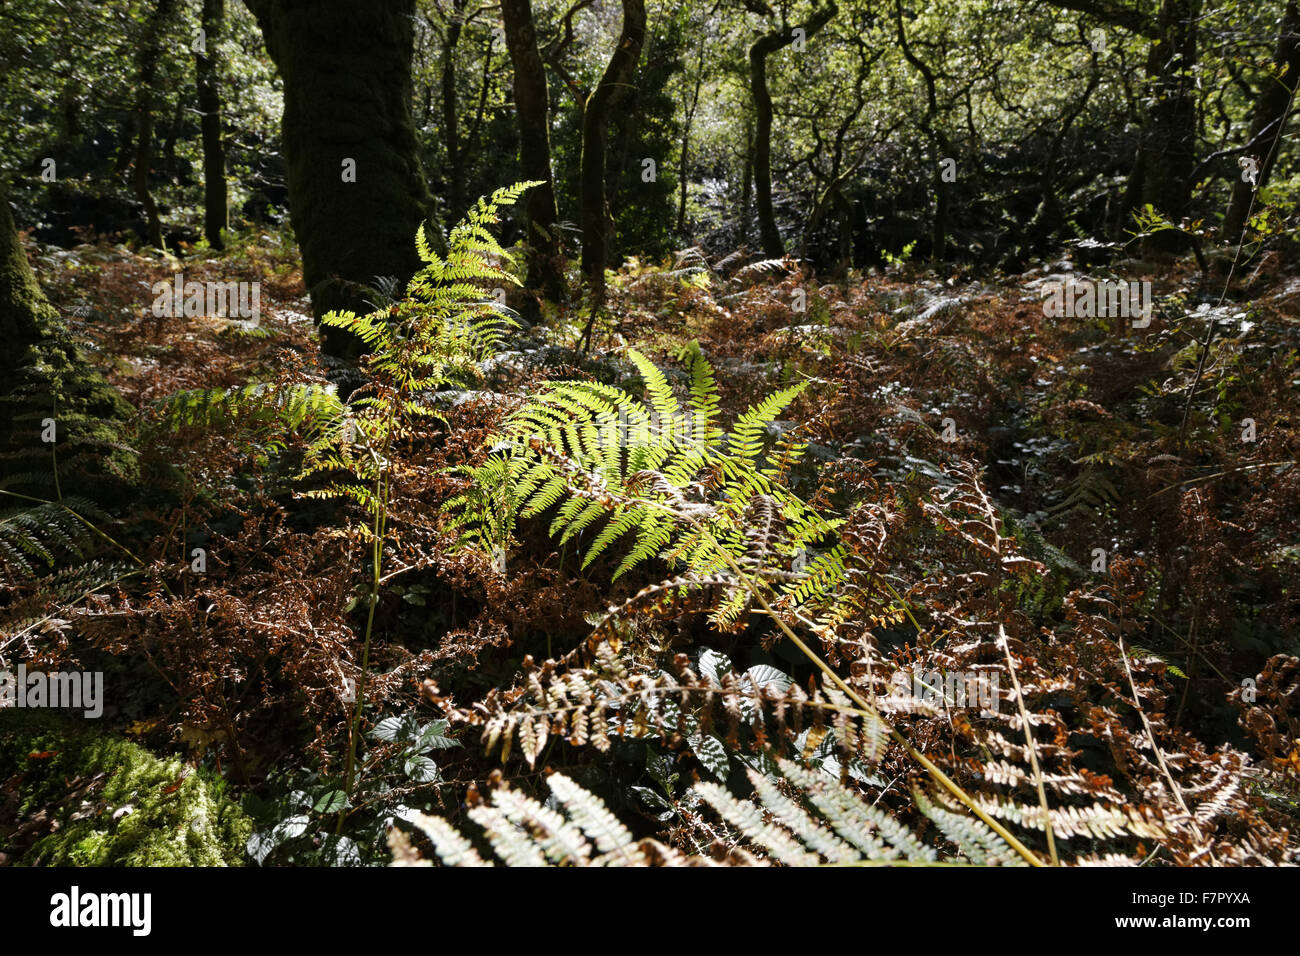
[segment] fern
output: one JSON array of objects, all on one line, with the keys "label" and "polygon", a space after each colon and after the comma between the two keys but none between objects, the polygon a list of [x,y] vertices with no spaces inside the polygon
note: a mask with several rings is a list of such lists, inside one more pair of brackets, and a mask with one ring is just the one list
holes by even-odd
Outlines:
[{"label": "fern", "polygon": [[184,427],[210,428],[225,424],[237,425],[249,434],[264,436],[290,432],[305,434],[313,442],[337,440],[345,423],[345,408],[332,385],[309,383],[278,386],[262,383],[227,389],[197,389],[178,392],[161,401],[154,410],[163,426],[174,430]]},{"label": "fern", "polygon": [[131,412],[120,396],[99,376],[77,365],[71,358],[77,346],[60,331],[34,351],[36,356],[15,369],[4,395],[0,393],[0,420],[8,423],[0,438],[0,488],[56,500],[68,492],[109,504],[118,492],[131,486],[138,477],[137,452],[124,442],[128,433],[123,423]]},{"label": "fern", "polygon": [[6,578],[31,577],[53,568],[59,558],[85,558],[92,539],[87,519],[106,520],[107,516],[88,500],[71,497],[59,502],[42,502],[0,513],[0,566],[6,571]]},{"label": "fern", "polygon": [[[559,808],[554,810],[531,798],[504,787],[495,790],[489,800],[471,808],[466,815],[479,828],[492,852],[507,866],[574,866],[647,865],[654,861],[676,866],[686,862],[681,854],[652,840],[634,841],[631,834],[600,799],[558,772],[546,781]],[[439,859],[448,866],[495,865],[480,856],[470,839],[441,818],[411,811],[403,818],[429,837]],[[405,833],[395,829],[390,837],[396,864],[430,865],[418,857]]]},{"label": "fern", "polygon": [[187,392],[173,397],[164,408],[164,420],[174,424],[208,424],[233,418],[261,430],[273,425],[306,432],[308,444],[299,479],[316,479],[320,486],[301,492],[306,497],[350,500],[363,507],[368,520],[361,532],[369,547],[368,613],[355,701],[349,723],[349,743],[342,791],[350,796],[356,776],[359,727],[366,694],[366,678],[389,521],[388,504],[394,478],[399,474],[398,448],[421,431],[426,420],[443,416],[428,404],[427,396],[448,384],[476,376],[481,362],[498,349],[504,331],[513,321],[483,287],[520,283],[502,264],[510,258],[488,229],[498,222],[497,209],[512,203],[536,182],[522,182],[480,199],[450,234],[445,258],[434,250],[421,225],[414,239],[423,266],[408,282],[404,298],[395,301],[396,283],[380,277],[368,291],[378,308],[366,316],[344,311],[326,313],[321,324],[353,333],[367,346],[365,369],[369,377],[345,407],[331,388],[313,384],[257,384],[231,390]]},{"label": "fern", "polygon": [[759,279],[768,274],[793,271],[795,264],[793,260],[788,257],[764,259],[750,263],[737,270],[731,279],[736,282]]},{"label": "fern", "polygon": [[425,264],[409,282],[404,300],[364,316],[334,311],[321,318],[323,324],[355,333],[371,351],[365,364],[372,380],[357,392],[339,430],[310,445],[301,476],[320,475],[329,479],[326,487],[304,493],[310,497],[347,498],[360,504],[370,516],[366,534],[371,548],[367,622],[356,701],[350,723],[344,792],[351,795],[355,777],[358,730],[365,699],[365,681],[375,612],[381,584],[384,546],[388,531],[388,502],[396,467],[393,449],[420,430],[423,419],[443,417],[423,399],[449,382],[478,374],[478,365],[499,347],[504,328],[513,323],[479,283],[520,283],[496,261],[509,262],[509,256],[487,229],[498,221],[497,208],[514,202],[534,181],[497,190],[490,198],[481,198],[450,234],[445,259],[431,247],[421,224],[415,238],[417,253]]},{"label": "fern", "polygon": [[437,255],[420,226],[416,238],[417,252],[425,265],[408,283],[405,299],[362,317],[350,312],[332,312],[322,317],[322,324],[354,333],[372,350],[366,365],[373,381],[360,390],[336,432],[311,446],[302,475],[347,473],[352,479],[308,494],[319,497],[347,497],[360,502],[374,515],[381,504],[374,492],[388,464],[388,447],[414,433],[419,419],[442,419],[441,414],[428,405],[424,397],[449,383],[476,377],[480,363],[500,348],[502,334],[514,321],[483,289],[483,284],[519,284],[516,278],[493,260],[509,261],[509,256],[487,229],[498,221],[497,208],[515,202],[521,193],[537,183],[526,182],[496,191],[490,198],[481,198],[450,234],[446,258]]},{"label": "fern", "polygon": [[[747,771],[755,799],[741,798],[717,783],[696,783],[691,794],[714,811],[723,825],[738,833],[758,855],[733,853],[727,862],[808,866],[880,863],[1014,865],[1021,862],[1008,844],[977,820],[957,817],[937,802],[918,794],[918,805],[948,839],[955,851],[948,857],[827,774],[811,771],[793,761],[780,759],[773,774]],[[450,866],[494,866],[497,860],[508,866],[700,865],[714,862],[698,856],[689,856],[650,839],[637,841],[601,799],[558,772],[547,779],[556,808],[503,787],[466,814],[480,832],[469,836],[441,818],[411,811],[403,818],[429,839],[440,862]],[[418,855],[407,834],[395,829],[390,836],[395,865],[432,865]],[[476,843],[490,849],[485,860]]]},{"label": "fern", "polygon": [[1105,456],[1093,455],[1079,460],[1083,467],[1075,478],[1069,482],[1059,501],[1048,509],[1049,518],[1056,523],[1077,515],[1082,516],[1095,523],[1100,522],[1104,514],[1113,508],[1120,499],[1120,493],[1103,468]]},{"label": "fern", "polygon": [[[619,388],[594,382],[566,381],[549,383],[527,405],[508,418],[486,462],[468,471],[468,488],[443,506],[461,544],[503,549],[509,546],[517,520],[553,512],[548,531],[563,544],[578,538],[584,545],[583,568],[617,544],[628,542],[613,579],[654,558],[705,576],[723,574],[735,559],[752,566],[769,565],[770,552],[778,549],[786,561],[832,534],[840,521],[820,515],[787,487],[783,476],[804,453],[804,446],[790,442],[765,457],[767,428],[802,394],[802,383],[777,391],[741,415],[729,432],[717,426],[719,401],[713,369],[695,344],[683,353],[690,373],[686,407],[682,408],[665,374],[637,350],[628,351],[645,384],[642,400]],[[751,511],[768,509],[768,526],[782,529],[765,536],[756,554]],[[735,603],[718,609],[719,621],[735,617]]]}]

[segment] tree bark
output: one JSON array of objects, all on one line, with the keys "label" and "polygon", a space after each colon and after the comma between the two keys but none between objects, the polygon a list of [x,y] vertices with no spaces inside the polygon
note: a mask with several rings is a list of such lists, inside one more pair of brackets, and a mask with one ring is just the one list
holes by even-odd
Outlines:
[{"label": "tree bark", "polygon": [[528,192],[524,207],[528,222],[526,287],[540,290],[547,299],[559,302],[565,295],[564,258],[555,224],[559,218],[552,171],[549,132],[550,103],[546,73],[537,43],[531,0],[500,0],[507,46],[514,70],[514,100],[520,140],[519,162],[522,178],[543,183]]},{"label": "tree bark", "polygon": [[688,102],[683,95],[685,117],[682,132],[680,161],[679,166],[679,196],[676,229],[677,234],[684,237],[686,226],[686,212],[688,192],[689,158],[689,149],[694,117],[698,106],[703,80],[705,75],[704,66],[706,31],[700,29],[700,36],[696,69],[696,79],[692,95]]},{"label": "tree bark", "polygon": [[1232,196],[1223,222],[1222,237],[1228,241],[1236,241],[1245,223],[1256,190],[1266,185],[1276,160],[1279,140],[1284,130],[1288,112],[1300,77],[1300,6],[1292,0],[1287,5],[1273,57],[1275,69],[1265,77],[1255,105],[1247,139],[1251,153],[1258,158],[1257,184],[1253,185],[1243,179],[1238,170],[1234,169]]},{"label": "tree bark", "polygon": [[[774,258],[784,255],[784,244],[775,219],[772,198],[771,167],[771,138],[773,118],[773,106],[767,82],[767,59],[773,53],[793,43],[796,37],[792,29],[769,33],[759,38],[750,48],[749,55],[751,93],[755,107],[756,117],[754,155],[754,178],[756,205],[762,247],[765,255]],[[837,12],[836,3],[832,0],[827,7],[815,9],[803,27],[805,40],[810,40]]]},{"label": "tree bark", "polygon": [[49,307],[29,265],[12,217],[2,183],[0,183],[0,338],[6,346],[0,350],[0,366],[7,375],[28,357],[30,348],[44,336],[43,325],[54,318],[53,309]]},{"label": "tree bark", "polygon": [[463,29],[462,17],[464,5],[463,0],[458,0],[453,5],[453,11],[447,25],[442,55],[441,74],[442,107],[445,145],[448,160],[449,212],[451,221],[456,221],[465,211],[465,189],[463,165],[458,133],[458,99],[456,85],[455,55]]},{"label": "tree bark", "polygon": [[[429,211],[429,198],[418,154],[411,113],[414,0],[377,0],[362,5],[347,0],[246,0],[261,26],[269,52],[284,80],[283,142],[287,161],[291,219],[302,254],[304,275],[317,319],[331,310],[370,311],[366,286],[383,275],[405,282],[421,265],[413,245],[416,230]],[[328,328],[321,331],[324,350],[335,355],[354,357],[361,348],[356,337]],[[426,229],[434,247],[444,245],[440,228]],[[355,164],[355,181],[344,181],[349,161]]]},{"label": "tree bark", "polygon": [[[1140,197],[1143,205],[1150,204],[1176,225],[1186,213],[1191,199],[1190,175],[1196,164],[1197,109],[1191,73],[1197,58],[1197,37],[1201,0],[1163,0],[1158,17],[1160,42],[1153,44],[1147,62],[1148,88],[1152,104],[1148,112],[1138,159],[1141,169]],[[1172,230],[1152,236],[1147,244],[1161,251],[1179,251],[1185,244],[1185,238]],[[1153,175],[1152,161],[1159,161],[1158,173]]]},{"label": "tree bark", "polygon": [[146,26],[137,61],[138,98],[136,107],[135,146],[132,173],[132,189],[145,212],[148,243],[157,249],[164,248],[158,209],[149,187],[149,179],[153,158],[153,127],[154,86],[160,57],[163,30],[175,7],[175,0],[159,0]]},{"label": "tree bark", "polygon": [[[6,193],[7,177],[0,176],[0,341],[0,417],[6,424],[0,431],[0,480],[11,490],[54,499],[70,493],[90,497],[109,507],[122,502],[139,478],[135,453],[125,446],[121,426],[132,414],[128,404],[81,355],[44,295],[31,268],[11,214]],[[47,417],[55,420],[55,442],[46,444],[42,437]],[[49,482],[24,477],[49,473]],[[53,467],[57,461],[58,481],[54,480]]]},{"label": "tree bark", "polygon": [[204,234],[213,250],[225,248],[221,232],[228,227],[228,204],[224,146],[222,135],[219,56],[218,45],[224,25],[224,0],[202,0],[201,25],[204,32],[206,53],[196,55],[196,83],[203,152],[204,200]]},{"label": "tree bark", "polygon": [[603,299],[604,279],[612,236],[612,220],[608,209],[605,173],[607,123],[610,109],[622,99],[631,83],[645,37],[646,15],[644,0],[622,0],[623,17],[620,38],[597,87],[588,98],[584,112],[580,183],[581,219],[583,243],[581,266],[597,303]]}]

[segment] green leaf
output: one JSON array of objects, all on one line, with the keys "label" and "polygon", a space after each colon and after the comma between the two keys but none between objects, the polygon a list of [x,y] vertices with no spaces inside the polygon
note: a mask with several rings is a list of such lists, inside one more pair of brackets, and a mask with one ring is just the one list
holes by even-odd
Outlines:
[{"label": "green leaf", "polygon": [[416,751],[424,751],[434,749],[448,749],[461,746],[460,742],[445,735],[450,723],[446,720],[437,720],[425,726],[420,732],[414,747]]},{"label": "green leaf", "polygon": [[430,758],[423,756],[414,756],[407,759],[404,770],[408,777],[414,782],[425,783],[437,780],[439,775],[437,765]]},{"label": "green leaf", "polygon": [[384,741],[396,741],[405,737],[405,721],[400,717],[393,716],[385,718],[378,723],[371,732],[371,736]]},{"label": "green leaf", "polygon": [[351,805],[343,790],[332,790],[320,797],[313,806],[313,811],[320,814],[333,814]]}]

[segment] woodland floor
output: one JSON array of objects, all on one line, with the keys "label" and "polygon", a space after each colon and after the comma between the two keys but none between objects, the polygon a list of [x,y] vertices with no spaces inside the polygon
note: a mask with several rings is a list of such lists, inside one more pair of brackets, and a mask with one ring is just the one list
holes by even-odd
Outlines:
[{"label": "woodland floor", "polygon": [[[775,429],[809,443],[807,466],[793,477],[794,490],[842,515],[867,498],[889,505],[893,586],[921,611],[930,636],[951,632],[970,583],[920,528],[923,495],[976,474],[1022,553],[1044,568],[1014,594],[1015,611],[1028,634],[1066,634],[1079,595],[1106,593],[1131,611],[1125,630],[1164,723],[1192,736],[1208,752],[1226,744],[1282,777],[1300,770],[1300,706],[1294,693],[1300,648],[1300,277],[1273,252],[1261,261],[1203,278],[1192,263],[1124,269],[1126,279],[1153,279],[1157,317],[1148,329],[1125,328],[1122,320],[1045,318],[1041,284],[1086,269],[1055,259],[1021,275],[974,278],[906,266],[840,283],[820,282],[787,265],[737,269],[693,257],[659,266],[627,265],[611,283],[609,313],[587,357],[572,351],[587,313],[546,307],[543,322],[516,335],[481,387],[446,400],[450,423],[407,449],[413,467],[396,489],[389,585],[377,612],[373,694],[382,707],[419,708],[422,678],[467,706],[494,687],[507,687],[525,655],[559,658],[585,641],[591,615],[630,596],[649,579],[633,575],[611,588],[604,567],[579,568],[572,555],[529,527],[505,577],[492,575],[479,558],[441,548],[436,512],[456,486],[444,469],[474,461],[495,423],[540,380],[584,376],[626,384],[634,374],[620,350],[630,344],[665,369],[679,368],[678,349],[695,340],[715,367],[726,420],[793,380],[813,383]],[[294,497],[295,436],[267,431],[252,440],[218,429],[161,427],[160,404],[179,390],[239,387],[262,381],[346,379],[323,366],[293,246],[264,235],[219,258],[163,263],[110,245],[34,249],[33,264],[52,301],[139,415],[137,430],[147,497],[111,533],[172,582],[171,594],[138,582],[100,591],[76,606],[74,631],[41,652],[117,670],[133,688],[111,698],[102,724],[158,752],[178,753],[258,793],[271,771],[294,763],[336,770],[343,719],[334,661],[356,661],[360,559],[340,506]],[[220,318],[153,318],[149,286],[183,270],[187,280],[260,281],[261,321],[251,328]],[[673,646],[709,641],[744,664],[777,659],[803,680],[798,663],[745,631],[710,636],[704,622],[678,623]],[[493,765],[471,744],[439,758],[444,782],[461,787],[483,780]],[[881,620],[875,630],[881,653],[901,661],[924,653],[909,625]],[[1269,667],[1277,683],[1266,719],[1229,695]],[[1268,810],[1294,821],[1295,800],[1275,781]],[[184,573],[195,546],[208,553],[203,577]],[[583,763],[577,750],[547,758],[560,767]],[[519,786],[541,772],[516,768]],[[806,295],[806,312],[791,310],[798,291]],[[934,746],[942,731],[917,729]]]}]

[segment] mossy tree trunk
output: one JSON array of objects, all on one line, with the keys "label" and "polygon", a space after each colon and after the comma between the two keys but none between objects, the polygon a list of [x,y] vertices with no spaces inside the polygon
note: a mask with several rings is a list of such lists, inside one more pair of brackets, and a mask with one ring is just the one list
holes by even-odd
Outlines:
[{"label": "mossy tree trunk", "polygon": [[[1049,0],[1055,7],[1087,13],[1106,24],[1151,40],[1146,66],[1145,108],[1137,151],[1116,218],[1121,233],[1130,220],[1130,213],[1148,203],[1176,225],[1190,205],[1193,172],[1196,167],[1196,133],[1198,120],[1195,71],[1202,0],[1161,0],[1153,16],[1139,7],[1108,0]],[[1186,247],[1186,237],[1171,229],[1152,236],[1143,245],[1150,252],[1176,252]]]},{"label": "mossy tree trunk", "polygon": [[[331,310],[370,311],[368,287],[379,277],[392,276],[404,283],[420,265],[414,246],[415,231],[429,213],[429,198],[419,158],[411,110],[414,0],[374,0],[365,4],[346,0],[246,0],[261,26],[268,50],[282,76],[284,87],[283,142],[286,155],[291,219],[302,254],[304,275],[317,319]],[[355,356],[361,348],[356,337],[327,328],[322,332],[323,348],[334,355]],[[428,229],[431,245],[442,245],[441,231]]]},{"label": "mossy tree trunk", "polygon": [[583,127],[580,184],[581,220],[583,244],[581,265],[597,304],[603,300],[605,270],[608,263],[613,223],[608,208],[605,176],[607,129],[610,110],[623,98],[629,89],[645,38],[646,14],[644,0],[622,0],[623,17],[620,38],[597,87],[587,100],[583,117]]},{"label": "mossy tree trunk", "polygon": [[751,94],[754,104],[756,120],[753,153],[753,172],[760,245],[767,257],[778,257],[784,254],[784,244],[776,222],[772,199],[771,170],[771,134],[773,119],[773,108],[766,75],[767,59],[769,53],[793,41],[788,36],[779,33],[766,35],[754,43],[749,52]]},{"label": "mossy tree trunk", "polygon": [[530,0],[500,0],[507,46],[514,69],[514,99],[520,138],[520,169],[522,178],[543,182],[527,194],[525,209],[528,220],[528,259],[527,288],[540,289],[549,300],[558,301],[565,295],[564,260],[557,230],[558,211],[552,171],[549,132],[550,105],[547,77],[538,46]]},{"label": "mossy tree trunk", "polygon": [[452,220],[458,219],[465,212],[465,175],[462,150],[459,143],[458,124],[459,107],[456,83],[456,56],[463,29],[465,0],[453,0],[452,13],[446,27],[441,62],[441,79],[443,134],[448,163],[448,211]]},{"label": "mossy tree trunk", "polygon": [[896,0],[894,10],[899,45],[904,57],[921,75],[926,91],[926,111],[917,122],[929,144],[929,156],[935,201],[934,213],[931,225],[930,258],[933,263],[943,260],[947,252],[947,226],[951,200],[949,186],[944,177],[944,159],[955,159],[951,141],[936,122],[939,112],[937,92],[938,86],[936,72],[913,49],[907,38],[902,5]]},{"label": "mossy tree trunk", "polygon": [[[700,29],[693,90],[689,99],[683,91],[683,111],[685,115],[682,130],[679,164],[679,184],[678,207],[676,221],[676,232],[678,236],[685,236],[688,192],[689,164],[689,152],[692,130],[699,103],[702,86],[706,73],[704,69],[707,31]],[[688,244],[693,244],[692,236]]]},{"label": "mossy tree trunk", "polygon": [[754,157],[754,145],[753,126],[751,118],[747,115],[745,119],[743,169],[740,193],[740,210],[736,243],[737,247],[743,247],[747,245],[751,231]]},{"label": "mossy tree trunk", "polygon": [[6,197],[7,179],[0,175],[0,342],[0,420],[7,424],[0,432],[0,480],[9,490],[52,499],[74,494],[91,497],[108,507],[121,502],[139,479],[135,454],[124,446],[123,424],[132,411],[118,393],[88,364],[63,327],[58,314],[45,297],[26,258]]},{"label": "mossy tree trunk", "polygon": [[0,182],[0,338],[6,346],[0,350],[0,366],[7,380],[16,367],[30,358],[31,348],[44,337],[44,326],[53,319],[54,313],[47,303],[28,262],[10,211],[4,184]]}]

